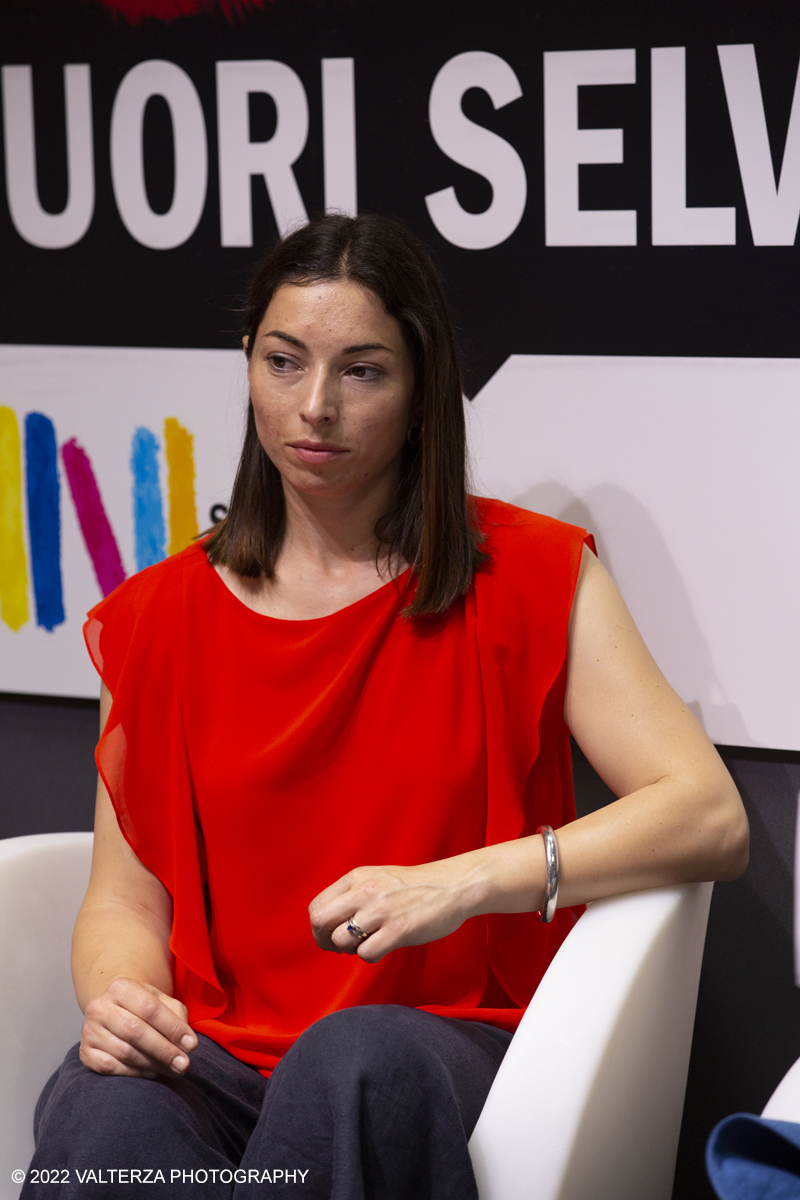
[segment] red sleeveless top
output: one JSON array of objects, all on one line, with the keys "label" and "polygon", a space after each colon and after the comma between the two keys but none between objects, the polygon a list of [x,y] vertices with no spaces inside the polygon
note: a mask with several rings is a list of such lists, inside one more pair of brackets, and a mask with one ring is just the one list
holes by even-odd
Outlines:
[{"label": "red sleeveless top", "polygon": [[441,941],[394,951],[376,965],[318,949],[311,934],[306,906],[321,890],[357,865],[425,863],[528,834],[544,823],[557,827],[574,818],[568,731],[563,721],[567,623],[586,531],[494,501],[477,501],[490,561],[478,570],[470,590],[441,617],[402,618],[414,582],[410,572],[333,615],[311,620],[280,620],[252,612],[229,591],[198,544],[132,577],[92,610],[84,630],[89,653],[115,699],[96,756],[124,835],[142,863],[161,880],[173,898],[174,993],[187,1005],[190,1025],[266,1075],[304,1029],[331,1011],[359,1004],[397,1003],[514,1030],[540,978],[573,922],[572,910],[560,910],[549,927],[534,913],[476,916]]}]

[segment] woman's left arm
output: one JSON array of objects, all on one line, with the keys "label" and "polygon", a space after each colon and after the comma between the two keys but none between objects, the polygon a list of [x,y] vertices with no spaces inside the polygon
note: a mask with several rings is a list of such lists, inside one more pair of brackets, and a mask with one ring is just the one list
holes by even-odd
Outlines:
[{"label": "woman's left arm", "polygon": [[736,879],[747,866],[749,830],[746,815],[731,777],[699,723],[663,677],[643,641],[613,581],[594,555],[585,548],[570,622],[565,719],[582,750],[606,784],[621,799],[565,827],[557,836],[564,855],[559,903],[570,905],[607,895],[677,882]]},{"label": "woman's left arm", "polygon": [[[568,631],[568,679],[564,713],[571,732],[595,769],[619,800],[556,831],[560,862],[559,907],[581,904],[605,896],[687,881],[737,879],[748,863],[748,822],[734,783],[702,728],[659,671],[610,576],[590,551],[584,550]],[[436,862],[410,867],[358,867],[315,898],[310,907],[313,933],[321,948],[353,953],[373,963],[398,946],[425,943],[452,932],[468,917],[485,913],[529,911],[542,908],[546,873],[543,838],[534,835]],[[358,942],[344,924],[351,916],[370,937]]]}]

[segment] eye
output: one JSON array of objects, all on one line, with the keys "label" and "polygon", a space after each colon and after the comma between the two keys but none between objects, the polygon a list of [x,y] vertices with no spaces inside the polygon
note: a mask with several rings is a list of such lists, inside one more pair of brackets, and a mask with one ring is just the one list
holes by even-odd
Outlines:
[{"label": "eye", "polygon": [[267,356],[269,364],[276,372],[285,373],[293,368],[294,364],[293,360],[287,355],[277,352],[273,352]]},{"label": "eye", "polygon": [[349,368],[349,372],[355,379],[366,381],[370,381],[379,377],[382,373],[380,368],[367,364],[355,364]]}]

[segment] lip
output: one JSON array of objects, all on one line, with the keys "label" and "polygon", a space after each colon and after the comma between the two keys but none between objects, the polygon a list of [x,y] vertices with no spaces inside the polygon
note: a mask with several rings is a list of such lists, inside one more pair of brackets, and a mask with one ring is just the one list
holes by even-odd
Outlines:
[{"label": "lip", "polygon": [[301,461],[312,464],[320,464],[333,461],[349,451],[345,448],[329,443],[307,441],[303,440],[288,444],[289,448],[293,449]]}]

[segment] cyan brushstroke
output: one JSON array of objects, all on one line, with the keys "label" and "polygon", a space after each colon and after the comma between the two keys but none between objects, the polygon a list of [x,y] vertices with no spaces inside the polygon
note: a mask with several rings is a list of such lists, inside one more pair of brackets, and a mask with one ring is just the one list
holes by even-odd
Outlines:
[{"label": "cyan brushstroke", "polygon": [[132,441],[130,465],[133,477],[133,486],[132,490],[136,569],[141,570],[162,560],[166,555],[166,535],[161,488],[159,483],[158,442],[154,434],[144,426],[135,430]]},{"label": "cyan brushstroke", "polygon": [[49,631],[65,620],[60,556],[61,552],[59,486],[56,437],[52,421],[42,413],[27,414],[25,421],[26,481],[31,565],[38,624]]},{"label": "cyan brushstroke", "polygon": [[82,533],[103,597],[109,595],[126,577],[118,546],[105,510],[90,458],[74,437],[62,445],[62,459]]}]

